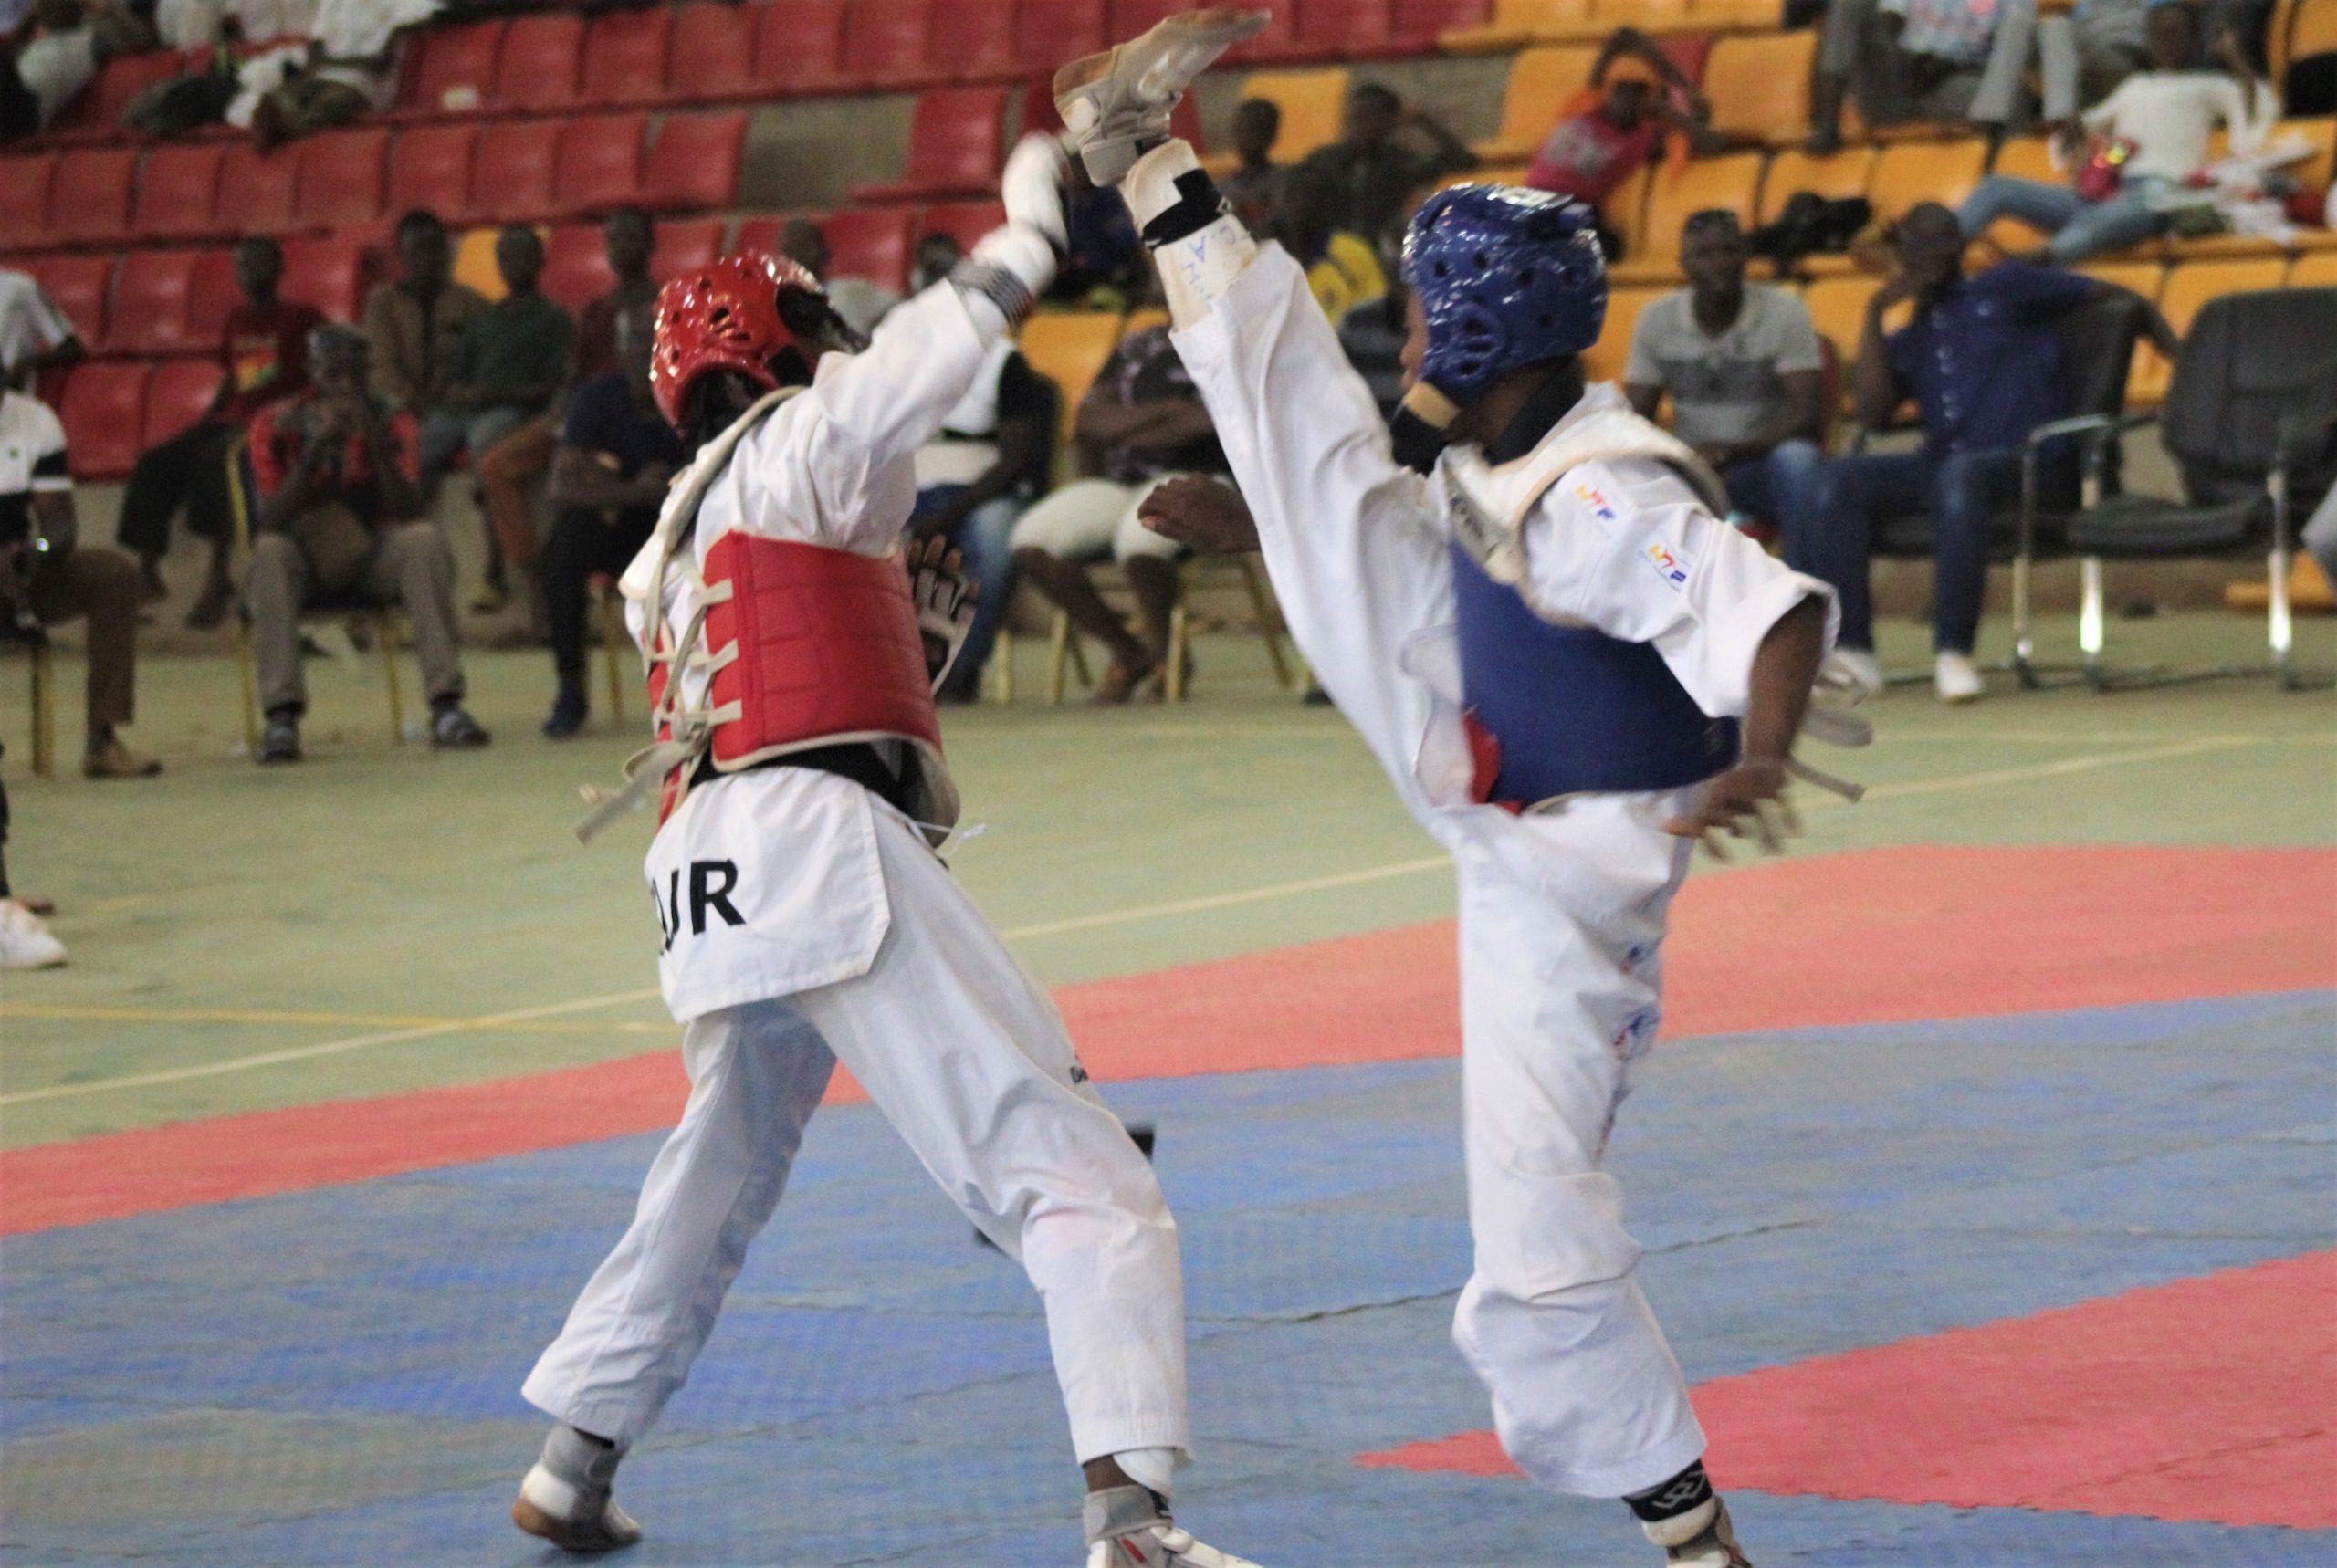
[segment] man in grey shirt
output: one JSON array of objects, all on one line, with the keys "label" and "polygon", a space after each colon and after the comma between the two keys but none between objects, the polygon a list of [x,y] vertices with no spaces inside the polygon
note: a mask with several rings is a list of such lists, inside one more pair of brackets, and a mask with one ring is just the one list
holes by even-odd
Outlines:
[{"label": "man in grey shirt", "polygon": [[1779,288],[1745,283],[1748,245],[1734,213],[1715,208],[1690,215],[1683,229],[1680,259],[1691,286],[1651,301],[1638,318],[1624,377],[1626,393],[1636,412],[1652,420],[1667,392],[1673,402],[1672,432],[1722,475],[1737,520],[1781,521],[1807,493],[1821,462],[1825,419],[1821,349],[1807,308],[1797,296]]}]

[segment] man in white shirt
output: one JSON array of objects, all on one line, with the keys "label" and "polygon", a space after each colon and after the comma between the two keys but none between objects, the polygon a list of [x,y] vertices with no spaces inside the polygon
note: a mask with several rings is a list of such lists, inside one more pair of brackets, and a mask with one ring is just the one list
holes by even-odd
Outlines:
[{"label": "man in white shirt", "polygon": [[[1956,213],[1965,235],[1978,237],[2000,216],[2012,216],[2050,235],[2049,243],[2022,258],[2067,267],[2163,233],[2170,219],[2154,203],[2206,163],[2213,131],[2226,128],[2235,154],[2255,151],[2277,109],[2230,33],[2218,41],[2217,55],[2228,71],[2191,68],[2197,44],[2196,25],[2185,5],[2157,5],[2147,18],[2154,68],[2128,77],[2107,99],[2081,117],[2082,128],[2112,149],[2128,143],[2114,189],[2097,200],[2081,195],[2074,184],[1991,175],[1980,182]],[[2077,135],[2064,130],[2063,149],[2074,160],[2085,158]]]},{"label": "man in white shirt", "polygon": [[75,327],[34,277],[22,271],[0,267],[0,385],[26,391],[44,370],[74,362],[87,352]]}]

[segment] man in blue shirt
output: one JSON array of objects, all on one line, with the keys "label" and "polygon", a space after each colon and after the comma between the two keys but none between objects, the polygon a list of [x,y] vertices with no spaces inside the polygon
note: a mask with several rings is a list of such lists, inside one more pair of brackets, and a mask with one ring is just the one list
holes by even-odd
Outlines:
[{"label": "man in blue shirt", "polygon": [[[2049,267],[2007,262],[1965,277],[1963,235],[1953,212],[1935,203],[1913,207],[1898,226],[1896,272],[1869,303],[1852,378],[1856,418],[1869,429],[1880,427],[1911,396],[1918,406],[1925,442],[1917,453],[1858,454],[1824,465],[1801,504],[1783,507],[1787,563],[1832,584],[1840,599],[1841,624],[1838,652],[1864,682],[1879,689],[1868,581],[1874,528],[1886,517],[1928,511],[1934,523],[1936,683],[1941,700],[1965,704],[1982,695],[1982,683],[1970,660],[1982,609],[1992,515],[2019,494],[2022,444],[2030,431],[2063,413],[2057,321],[2069,309],[2121,289]],[[2046,504],[2068,504],[2076,488],[2076,454],[2063,450],[2048,462]],[[2176,345],[2171,328],[2152,309],[2152,337],[2171,357]],[[1906,300],[1915,308],[1911,324],[1886,334],[1883,319]]]}]

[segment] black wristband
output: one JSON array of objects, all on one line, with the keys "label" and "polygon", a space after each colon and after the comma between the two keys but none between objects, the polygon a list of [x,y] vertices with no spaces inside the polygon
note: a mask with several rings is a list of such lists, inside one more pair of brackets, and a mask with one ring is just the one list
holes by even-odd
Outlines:
[{"label": "black wristband", "polygon": [[1389,423],[1394,459],[1403,466],[1424,475],[1432,470],[1441,452],[1451,440],[1450,433],[1439,428],[1409,408],[1399,407]]},{"label": "black wristband", "polygon": [[1140,238],[1147,247],[1155,249],[1199,232],[1226,214],[1229,207],[1207,172],[1196,169],[1180,175],[1175,183],[1179,200],[1144,226]]}]

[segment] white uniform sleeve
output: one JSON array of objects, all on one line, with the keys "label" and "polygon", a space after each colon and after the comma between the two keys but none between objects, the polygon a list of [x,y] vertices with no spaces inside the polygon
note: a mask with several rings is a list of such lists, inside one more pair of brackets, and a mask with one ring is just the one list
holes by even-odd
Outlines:
[{"label": "white uniform sleeve", "polygon": [[26,398],[23,432],[28,450],[31,490],[36,493],[71,493],[73,487],[69,470],[66,433],[58,415],[45,403]]},{"label": "white uniform sleeve", "polygon": [[1366,385],[1349,365],[1299,266],[1278,246],[1264,246],[1195,322],[1173,339],[1207,404],[1242,492],[1256,520],[1263,556],[1292,632],[1326,687],[1417,810],[1420,798],[1414,766],[1433,710],[1430,691],[1401,666],[1403,645],[1416,632],[1450,622],[1451,590],[1445,536],[1423,479],[1395,463],[1385,427]]},{"label": "white uniform sleeve", "polygon": [[950,412],[964,399],[1008,323],[988,300],[971,300],[947,281],[935,285],[890,313],[876,329],[865,351],[823,358],[811,388],[787,402],[739,445],[727,477],[738,482],[739,526],[768,537],[802,540],[874,554],[893,549],[915,503],[914,453],[938,432]]},{"label": "white uniform sleeve", "polygon": [[1635,459],[1586,464],[1567,473],[1546,494],[1525,528],[1526,586],[1531,600],[1544,613],[1588,623],[1618,639],[1652,643],[1701,708],[1715,716],[1742,717],[1745,710],[1753,660],[1772,625],[1804,598],[1821,597],[1829,603],[1828,645],[1830,650],[1837,617],[1829,587],[1789,570],[1707,509],[1674,473],[1654,461]]}]

